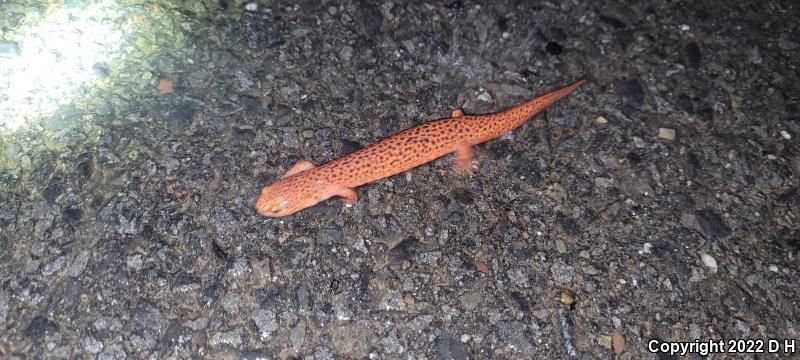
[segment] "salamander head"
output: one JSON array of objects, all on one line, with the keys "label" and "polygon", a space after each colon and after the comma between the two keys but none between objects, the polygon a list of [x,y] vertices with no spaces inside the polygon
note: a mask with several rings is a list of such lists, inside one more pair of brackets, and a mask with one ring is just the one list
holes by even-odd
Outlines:
[{"label": "salamander head", "polygon": [[289,215],[308,207],[312,206],[325,199],[322,195],[324,188],[321,186],[315,186],[311,183],[304,181],[302,174],[279,179],[262,189],[259,197],[256,203],[256,209],[260,215],[271,217],[281,217]]}]

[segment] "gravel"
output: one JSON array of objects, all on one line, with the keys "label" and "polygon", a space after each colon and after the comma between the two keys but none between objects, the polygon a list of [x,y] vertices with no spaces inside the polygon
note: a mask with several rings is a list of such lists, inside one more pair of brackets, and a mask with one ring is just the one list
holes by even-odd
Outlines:
[{"label": "gravel", "polygon": [[[624,5],[591,3],[374,2],[348,0],[251,3],[241,2],[154,2],[146,7],[124,6],[105,19],[130,35],[123,57],[88,65],[101,80],[54,114],[37,118],[17,132],[0,131],[0,356],[43,358],[299,358],[310,359],[373,358],[466,359],[586,358],[655,359],[665,355],[647,352],[648,340],[683,341],[718,339],[799,339],[797,267],[800,210],[800,125],[796,103],[798,5],[791,2],[635,2]],[[455,175],[450,156],[357,189],[361,201],[349,208],[335,198],[282,219],[266,219],[253,210],[258,191],[303,158],[318,165],[423,121],[447,116],[457,107],[469,114],[497,111],[580,78],[588,80],[584,86],[509,135],[476,147],[477,173]],[[15,59],[27,51],[21,31],[56,10],[16,1],[3,9],[0,60]],[[172,92],[158,92],[161,80],[173,82]],[[0,71],[0,83],[11,81],[11,73]],[[65,8],[90,8],[80,1]]]}]

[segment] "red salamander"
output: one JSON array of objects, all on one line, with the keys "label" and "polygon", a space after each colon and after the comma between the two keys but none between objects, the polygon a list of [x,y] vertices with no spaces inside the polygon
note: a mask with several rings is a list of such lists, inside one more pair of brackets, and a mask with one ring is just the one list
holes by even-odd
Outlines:
[{"label": "red salamander", "polygon": [[570,85],[496,113],[480,115],[466,115],[459,108],[453,111],[451,117],[424,123],[397,133],[352,153],[319,166],[305,160],[299,161],[280,178],[262,189],[256,204],[256,210],[262,215],[269,217],[280,217],[289,215],[335,196],[343,197],[345,204],[354,204],[359,198],[354,189],[359,186],[400,173],[432,161],[449,153],[454,153],[457,171],[472,171],[473,146],[512,131],[583,84],[585,80],[580,80]]}]

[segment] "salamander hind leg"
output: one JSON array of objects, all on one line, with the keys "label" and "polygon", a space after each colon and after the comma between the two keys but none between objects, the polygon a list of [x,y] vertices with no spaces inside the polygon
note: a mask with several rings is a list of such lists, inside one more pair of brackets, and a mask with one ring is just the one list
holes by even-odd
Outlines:
[{"label": "salamander hind leg", "polygon": [[314,168],[315,166],[314,164],[306,160],[300,160],[291,167],[281,178],[285,178],[307,170]]},{"label": "salamander hind leg", "polygon": [[455,160],[455,171],[460,174],[466,173],[471,175],[477,168],[477,167],[474,161],[474,149],[470,144],[466,143],[461,143],[456,146],[454,150]]},{"label": "salamander hind leg", "polygon": [[336,189],[334,194],[343,198],[343,202],[344,202],[346,206],[351,206],[358,201],[358,195],[354,189],[342,186]]}]

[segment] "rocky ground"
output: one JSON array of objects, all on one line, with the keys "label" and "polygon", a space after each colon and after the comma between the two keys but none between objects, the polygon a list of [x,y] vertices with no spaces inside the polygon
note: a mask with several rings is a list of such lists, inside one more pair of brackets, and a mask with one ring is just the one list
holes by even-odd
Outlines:
[{"label": "rocky ground", "polygon": [[[790,1],[688,2],[504,2],[495,6],[460,0],[425,2],[322,1],[251,4],[237,1],[201,2],[185,8],[170,2],[124,2],[123,12],[142,15],[156,33],[131,35],[137,44],[120,63],[100,64],[110,88],[100,98],[1,139],[4,165],[0,180],[0,358],[187,358],[376,359],[673,358],[648,352],[650,341],[800,339],[798,252],[800,248],[800,118],[798,72],[800,5]],[[449,157],[358,189],[361,201],[349,209],[335,199],[283,219],[265,219],[253,211],[258,191],[302,158],[320,164],[422,121],[448,116],[454,107],[473,113],[493,112],[582,78],[589,83],[522,128],[478,147],[479,171],[471,177],[453,174]],[[89,125],[64,126],[64,118],[88,119]],[[713,358],[754,357],[734,353]]]}]

